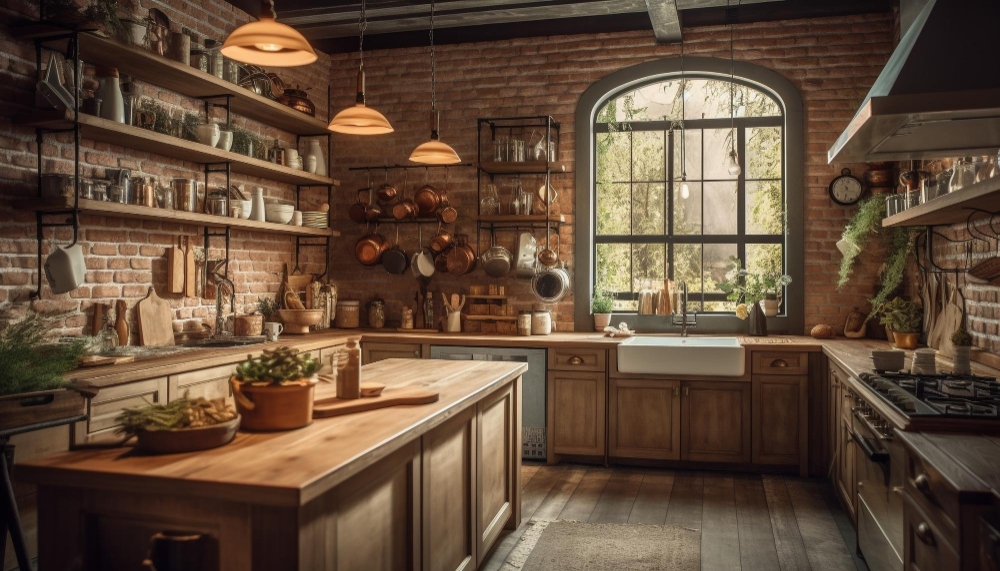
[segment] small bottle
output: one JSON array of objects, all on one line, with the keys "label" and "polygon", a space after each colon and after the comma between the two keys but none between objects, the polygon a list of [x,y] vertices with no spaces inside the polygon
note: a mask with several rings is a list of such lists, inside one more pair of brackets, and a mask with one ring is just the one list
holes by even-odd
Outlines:
[{"label": "small bottle", "polygon": [[100,333],[101,353],[110,353],[115,351],[119,344],[118,335],[109,317],[106,313],[103,317],[103,325]]},{"label": "small bottle", "polygon": [[336,384],[337,392],[337,398],[350,400],[360,398],[361,354],[361,350],[356,339],[348,339],[346,350],[348,359],[346,366],[338,372]]}]

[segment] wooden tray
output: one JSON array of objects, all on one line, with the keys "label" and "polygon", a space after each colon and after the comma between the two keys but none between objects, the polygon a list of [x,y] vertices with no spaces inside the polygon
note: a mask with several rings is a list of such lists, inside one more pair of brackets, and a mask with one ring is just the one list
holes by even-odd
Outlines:
[{"label": "wooden tray", "polygon": [[347,400],[334,397],[316,400],[313,409],[313,417],[318,418],[331,417],[401,405],[419,405],[432,403],[439,400],[439,393],[417,388],[393,390],[378,397],[370,398],[363,398]]},{"label": "wooden tray", "polygon": [[238,414],[235,419],[227,422],[208,426],[175,430],[149,431],[138,431],[136,450],[148,454],[166,454],[190,452],[209,449],[223,446],[233,440],[240,425],[241,418]]}]

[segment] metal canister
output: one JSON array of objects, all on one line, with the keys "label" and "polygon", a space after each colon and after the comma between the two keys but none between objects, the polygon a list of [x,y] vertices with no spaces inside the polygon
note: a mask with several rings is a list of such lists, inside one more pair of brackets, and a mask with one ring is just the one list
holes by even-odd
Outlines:
[{"label": "metal canister", "polygon": [[517,323],[517,333],[521,336],[530,336],[532,333],[532,315],[530,311],[521,311],[518,316]]},{"label": "metal canister", "polygon": [[170,184],[173,189],[174,199],[174,209],[183,211],[192,212],[197,211],[197,188],[196,181],[192,179],[178,178],[174,178]]},{"label": "metal canister", "polygon": [[150,176],[148,179],[135,181],[132,185],[132,204],[150,207],[156,207],[156,179]]},{"label": "metal canister", "polygon": [[228,216],[228,193],[223,189],[217,189],[217,190],[210,192],[206,198],[205,210],[207,214],[211,214],[221,216]]}]

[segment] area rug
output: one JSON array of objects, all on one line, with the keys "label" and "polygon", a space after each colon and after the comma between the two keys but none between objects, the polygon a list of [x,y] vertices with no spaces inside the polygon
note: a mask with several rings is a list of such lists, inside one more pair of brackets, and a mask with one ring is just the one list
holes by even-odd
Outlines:
[{"label": "area rug", "polygon": [[700,531],[676,526],[605,524],[593,524],[564,521],[548,522],[531,522],[503,566],[501,571],[613,571],[700,571]]}]

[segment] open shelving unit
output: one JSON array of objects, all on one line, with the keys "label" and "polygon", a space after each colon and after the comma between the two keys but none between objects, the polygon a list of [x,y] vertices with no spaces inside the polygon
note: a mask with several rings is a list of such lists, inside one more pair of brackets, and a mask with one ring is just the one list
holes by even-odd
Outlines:
[{"label": "open shelving unit", "polygon": [[994,177],[939,197],[884,219],[882,225],[887,228],[896,227],[917,227],[947,225],[967,221],[969,215],[976,211],[984,211],[995,212],[1000,211],[1000,177]]},{"label": "open shelving unit", "polygon": [[[37,144],[37,177],[40,194],[43,160],[41,143],[46,134],[72,133],[74,137],[74,192],[73,197],[16,201],[15,207],[36,212],[39,269],[44,228],[71,226],[76,243],[80,212],[118,217],[200,225],[204,228],[204,245],[208,249],[211,237],[224,237],[227,272],[231,229],[295,236],[295,265],[297,269],[301,249],[305,247],[325,247],[327,253],[324,274],[329,270],[330,239],[340,234],[335,230],[296,226],[84,199],[79,197],[80,171],[80,143],[84,138],[203,165],[206,191],[210,175],[225,175],[226,188],[231,187],[231,174],[237,173],[296,186],[296,206],[303,188],[326,188],[328,202],[332,202],[332,189],[340,183],[327,176],[317,175],[191,141],[81,113],[78,95],[69,110],[35,110],[17,119],[17,124],[35,127]],[[212,107],[224,107],[227,117],[234,113],[295,135],[297,146],[303,137],[325,137],[327,141],[327,166],[331,166],[331,138],[325,122],[183,63],[159,55],[138,46],[123,44],[89,30],[68,30],[42,22],[18,27],[13,33],[16,38],[35,41],[36,67],[41,68],[43,52],[49,50],[72,54],[73,68],[77,69],[80,60],[116,68],[122,74],[205,102],[206,115]],[[80,93],[80,77],[76,77],[75,95]],[[39,279],[36,296],[40,295],[43,280]]]}]

